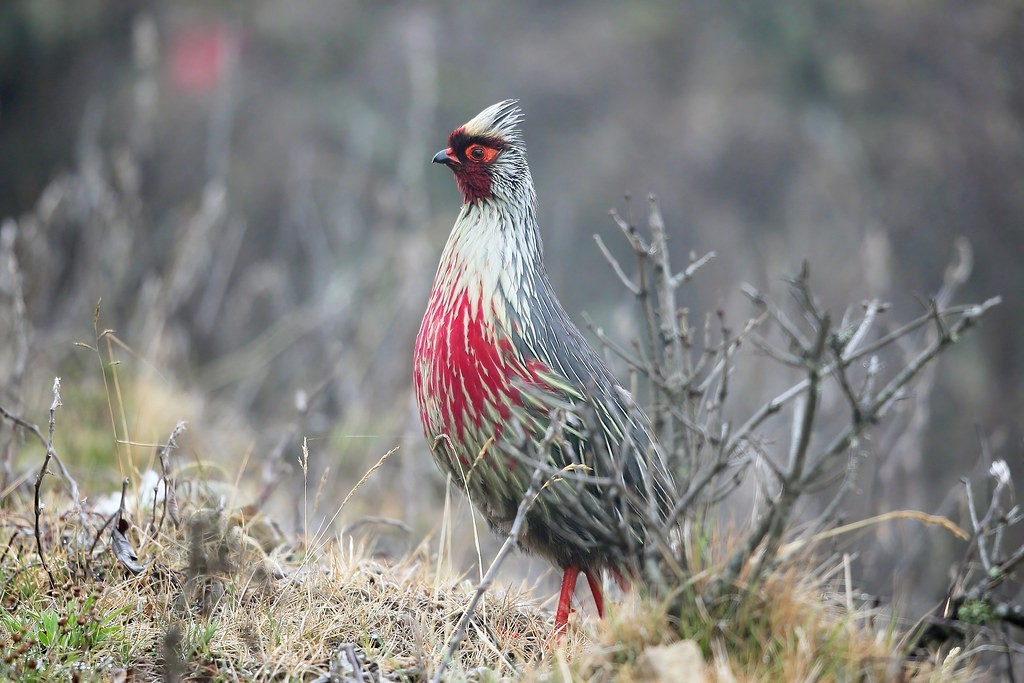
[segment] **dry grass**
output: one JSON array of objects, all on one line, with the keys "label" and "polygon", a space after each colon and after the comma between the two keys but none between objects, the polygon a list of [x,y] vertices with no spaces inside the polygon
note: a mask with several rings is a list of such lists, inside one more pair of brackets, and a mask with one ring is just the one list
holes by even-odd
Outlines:
[{"label": "dry grass", "polygon": [[[759,587],[751,587],[742,581],[715,602],[705,601],[707,587],[724,572],[730,549],[742,536],[730,534],[730,539],[718,538],[690,546],[688,556],[697,571],[669,600],[656,603],[636,597],[611,610],[609,618],[595,627],[592,639],[573,669],[573,680],[658,681],[687,680],[728,681],[953,681],[966,679],[968,668],[958,653],[930,662],[910,662],[901,654],[906,648],[905,633],[890,622],[885,612],[856,600],[841,558],[838,566],[820,563],[810,553],[792,557],[766,575]],[[683,664],[695,672],[692,677],[677,678]]]},{"label": "dry grass", "polygon": [[[65,396],[76,395],[77,409],[98,424],[83,424],[57,413],[57,440],[61,454],[106,451],[106,462],[72,459],[69,467],[89,470],[80,513],[55,475],[44,480],[40,539],[57,584],[51,588],[36,549],[33,482],[44,448],[27,440],[18,459],[27,472],[0,493],[0,527],[2,531],[0,680],[143,680],[422,681],[431,677],[476,587],[474,579],[451,571],[453,513],[437,513],[435,532],[401,555],[377,555],[372,537],[343,535],[304,520],[297,531],[285,534],[269,516],[255,508],[245,480],[258,469],[242,439],[196,425],[178,441],[194,458],[170,455],[177,513],[164,510],[162,487],[153,510],[166,418],[176,408],[201,416],[201,400],[176,398],[174,387],[116,364],[109,349],[103,349],[104,389],[95,392],[89,407],[87,388],[64,385]],[[739,532],[720,536],[690,521],[684,554],[690,571],[676,591],[660,601],[637,593],[620,596],[602,622],[586,611],[573,615],[569,636],[557,644],[550,641],[552,615],[530,587],[512,585],[514,571],[503,571],[474,616],[445,680],[508,681],[739,681],[956,680],[966,675],[963,659],[907,664],[900,632],[879,613],[856,602],[841,557],[822,563],[804,550],[793,552],[751,589],[743,575],[719,601],[703,599],[745,536]],[[322,482],[307,481],[303,507],[310,518],[353,524],[353,508],[367,493],[360,485],[381,475],[378,461],[343,500],[321,496]],[[120,472],[130,479],[122,530],[142,569],[111,541],[110,515],[118,499],[92,495],[98,482],[116,482]],[[114,450],[101,448],[97,432],[114,433]]]},{"label": "dry grass", "polygon": [[[3,606],[11,616],[5,619],[4,674],[22,678],[49,665],[42,678],[60,678],[78,667],[92,675],[113,675],[122,670],[141,680],[162,678],[167,671],[197,678],[308,680],[327,671],[334,656],[349,644],[367,671],[392,680],[419,680],[436,668],[442,650],[475,587],[459,576],[437,576],[426,544],[396,562],[377,559],[348,537],[348,544],[334,540],[309,549],[299,542],[283,542],[265,518],[203,506],[205,495],[182,503],[183,523],[150,537],[144,528],[152,513],[147,509],[136,509],[128,536],[147,569],[133,576],[102,543],[94,553],[51,550],[48,560],[61,585],[48,591],[45,573],[32,553],[30,513],[6,513],[2,520],[8,530],[21,530],[4,560]],[[550,618],[523,589],[504,587],[489,594],[474,620],[455,666],[456,674],[485,666],[491,678],[515,678],[526,662],[541,655],[550,629]],[[67,636],[80,629],[71,595],[86,594],[104,635],[89,642],[77,639],[57,648],[40,631],[38,615],[49,613],[67,617],[57,630]],[[66,519],[47,526],[46,547],[59,548],[58,537],[87,541],[74,521]],[[571,653],[579,650],[583,639],[573,638],[565,645]]]},{"label": "dry grass", "polygon": [[[146,569],[134,576],[102,541],[90,554],[95,524],[80,525],[74,515],[44,516],[45,547],[59,585],[51,590],[33,549],[31,508],[22,489],[8,494],[1,523],[14,536],[3,561],[2,677],[23,680],[66,680],[73,672],[86,680],[313,680],[333,672],[342,680],[422,681],[437,669],[443,649],[476,586],[470,579],[441,573],[429,539],[401,559],[381,559],[350,537],[309,544],[282,536],[270,520],[244,507],[216,508],[225,491],[196,482],[179,483],[180,527],[167,522],[158,534],[149,528],[153,515],[145,502],[127,511],[132,523],[127,535]],[[525,587],[498,586],[486,596],[446,680],[607,681],[678,680],[680,665],[710,681],[897,680],[955,681],[962,666],[954,657],[943,665],[906,665],[898,655],[899,634],[868,608],[848,605],[841,571],[817,571],[808,555],[799,555],[768,575],[760,588],[709,606],[698,597],[728,556],[728,542],[707,538],[688,549],[696,572],[672,599],[656,602],[635,593],[621,597],[603,621],[575,614],[570,635],[560,644],[550,643],[551,615]],[[60,493],[54,491],[46,510],[61,510]]]}]

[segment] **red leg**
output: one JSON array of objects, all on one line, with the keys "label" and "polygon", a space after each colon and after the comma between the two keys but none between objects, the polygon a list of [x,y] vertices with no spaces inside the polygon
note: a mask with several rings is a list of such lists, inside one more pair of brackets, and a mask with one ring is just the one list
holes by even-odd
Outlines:
[{"label": "red leg", "polygon": [[591,574],[592,570],[586,571],[586,577],[593,596],[597,611],[600,618],[604,618],[604,611],[602,591],[600,579]]},{"label": "red leg", "polygon": [[554,632],[556,637],[562,634],[566,630],[568,617],[571,611],[571,602],[579,572],[579,567],[569,567],[564,569],[554,625]]}]

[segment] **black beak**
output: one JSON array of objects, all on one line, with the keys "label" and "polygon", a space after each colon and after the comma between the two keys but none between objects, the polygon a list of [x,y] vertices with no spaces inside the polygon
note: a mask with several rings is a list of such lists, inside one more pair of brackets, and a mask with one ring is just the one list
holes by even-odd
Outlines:
[{"label": "black beak", "polygon": [[437,163],[450,166],[459,162],[451,155],[451,147],[438,152],[432,159],[432,163]]}]

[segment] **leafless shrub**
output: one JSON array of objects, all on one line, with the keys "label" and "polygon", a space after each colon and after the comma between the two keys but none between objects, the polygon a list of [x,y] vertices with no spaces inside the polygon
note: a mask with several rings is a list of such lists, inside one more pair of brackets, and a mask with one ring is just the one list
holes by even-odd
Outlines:
[{"label": "leafless shrub", "polygon": [[[840,318],[823,309],[814,296],[809,265],[789,281],[790,303],[784,306],[748,284],[742,290],[755,307],[755,314],[734,329],[721,310],[694,323],[694,313],[678,305],[677,291],[716,255],[693,256],[678,272],[671,266],[664,222],[652,196],[648,209],[648,233],[614,211],[612,215],[636,256],[635,276],[630,274],[598,237],[598,245],[626,289],[634,295],[645,338],[625,348],[592,324],[592,329],[611,355],[621,360],[649,388],[652,420],[660,443],[678,475],[679,496],[661,538],[681,538],[680,525],[695,519],[710,534],[719,505],[748,500],[751,485],[758,504],[750,527],[715,573],[701,599],[710,604],[759,591],[767,575],[795,548],[812,546],[819,539],[831,538],[840,518],[844,496],[855,486],[860,443],[914,395],[911,390],[935,360],[1001,300],[996,296],[979,304],[953,305],[951,299],[970,271],[970,249],[961,241],[940,291],[917,319],[885,328],[879,321],[890,306],[880,300],[865,301],[859,312],[845,311]],[[978,584],[952,592],[942,617],[949,618],[961,603],[973,604],[1009,577],[1009,570],[1024,557],[1024,547],[994,560],[986,554],[987,543],[1004,543],[1006,527],[1020,520],[1015,508],[996,514],[1010,488],[1007,480],[997,485],[986,513],[972,514],[973,545],[987,577]],[[795,379],[771,390],[774,396],[751,411],[739,412],[731,393],[733,385],[742,385],[753,364],[767,360]],[[797,515],[798,506],[824,493],[828,501],[811,520]],[[683,546],[679,544],[661,558],[667,567],[688,567]],[[958,532],[955,524],[919,513],[895,511],[895,515],[941,525]],[[1020,610],[1000,603],[991,608],[1012,622]],[[687,574],[668,572],[665,588],[670,592]],[[652,516],[649,525],[664,524]],[[788,416],[789,430],[781,428]]]},{"label": "leafless shrub", "polygon": [[1024,607],[1019,603],[1020,585],[1017,570],[1024,560],[1024,544],[1013,548],[1009,540],[1017,535],[1024,515],[1016,502],[1014,486],[1007,461],[1000,459],[992,460],[986,441],[982,439],[983,458],[989,464],[985,481],[987,494],[979,499],[975,492],[976,483],[965,477],[962,481],[966,510],[970,523],[970,538],[962,558],[952,575],[946,595],[933,612],[922,617],[911,652],[916,657],[926,657],[935,647],[949,643],[981,653],[987,650],[1005,653],[1007,670],[1012,678],[1015,659],[1024,654],[1024,647],[1015,636],[1016,630],[1024,628]]}]

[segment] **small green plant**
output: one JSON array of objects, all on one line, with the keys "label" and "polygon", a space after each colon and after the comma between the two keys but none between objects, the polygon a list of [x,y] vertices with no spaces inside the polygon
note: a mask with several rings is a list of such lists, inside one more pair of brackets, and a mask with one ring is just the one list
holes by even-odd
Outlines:
[{"label": "small green plant", "polygon": [[[108,642],[118,642],[124,639],[120,623],[123,608],[106,611],[102,609],[102,591],[98,586],[88,587],[66,584],[54,591],[48,606],[42,607],[39,599],[0,615],[0,628],[4,635],[0,650],[0,678],[26,681],[59,679],[73,673],[79,676],[86,672],[100,673],[99,669],[121,664],[110,660]],[[18,590],[25,581],[12,581],[12,585],[5,586],[5,593],[11,589]],[[107,653],[100,662],[92,655],[101,648]]]},{"label": "small green plant", "polygon": [[214,655],[211,646],[218,629],[218,624],[216,620],[212,620],[204,625],[200,624],[191,629],[189,635],[186,648],[189,655],[188,660],[200,661],[212,659]]}]

